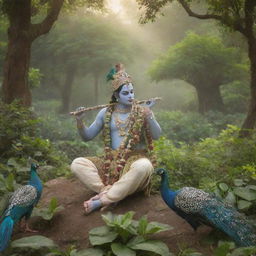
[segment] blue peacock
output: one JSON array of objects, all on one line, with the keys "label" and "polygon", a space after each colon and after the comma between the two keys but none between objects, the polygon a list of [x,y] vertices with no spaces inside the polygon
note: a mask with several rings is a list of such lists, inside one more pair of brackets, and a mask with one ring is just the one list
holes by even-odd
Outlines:
[{"label": "blue peacock", "polygon": [[176,191],[170,190],[167,172],[164,168],[158,168],[155,173],[161,176],[161,181],[160,190],[162,198],[169,207],[185,220],[196,230],[198,226],[203,223],[212,226],[221,230],[234,240],[238,246],[256,246],[256,231],[254,227],[250,225],[246,218],[232,207],[225,204],[222,200],[211,194],[207,193],[202,190],[191,187],[184,187]]},{"label": "blue peacock", "polygon": [[26,221],[26,227],[29,231],[27,221],[30,217],[34,207],[38,202],[41,196],[42,191],[43,187],[42,183],[37,173],[38,165],[33,163],[30,170],[30,179],[27,185],[25,185],[16,190],[11,197],[1,219],[3,219],[0,225],[0,252],[4,251],[8,245],[9,241],[10,241],[14,225],[24,217]]}]

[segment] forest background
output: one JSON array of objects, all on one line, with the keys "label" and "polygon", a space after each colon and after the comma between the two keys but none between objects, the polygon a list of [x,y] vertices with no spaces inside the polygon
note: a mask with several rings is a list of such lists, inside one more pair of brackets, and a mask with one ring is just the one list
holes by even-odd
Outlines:
[{"label": "forest background", "polygon": [[[255,134],[253,129],[245,129],[246,133],[241,133],[241,127],[254,128],[254,125],[244,126],[249,114],[256,116],[252,110],[251,64],[248,54],[248,41],[244,35],[213,19],[197,19],[189,16],[179,3],[164,1],[166,5],[161,10],[155,9],[155,13],[150,13],[151,8],[146,1],[108,0],[103,7],[101,1],[87,1],[86,6],[80,1],[66,2],[59,14],[61,7],[57,5],[52,7],[57,12],[47,29],[33,33],[33,40],[21,49],[18,44],[12,47],[27,59],[26,65],[11,60],[12,29],[7,27],[16,22],[22,25],[20,21],[10,18],[19,16],[17,10],[2,0],[0,22],[0,83],[2,100],[0,104],[0,189],[3,203],[7,193],[26,181],[28,161],[35,160],[47,171],[42,173],[44,181],[60,176],[70,176],[69,165],[74,158],[85,155],[102,155],[102,145],[100,136],[92,142],[82,142],[77,133],[75,121],[68,113],[80,106],[88,107],[108,103],[111,95],[110,85],[106,81],[106,75],[115,63],[122,62],[133,80],[137,99],[149,99],[153,97],[163,97],[154,107],[154,112],[163,130],[162,138],[154,143],[159,165],[171,170],[171,187],[193,186],[215,193],[236,207],[240,211],[254,218],[253,214],[256,208],[256,157]],[[31,13],[32,24],[40,22],[49,12],[46,1],[35,1]],[[208,7],[206,2],[192,4],[196,12],[203,13]],[[89,126],[97,113],[92,111],[86,114],[85,123]],[[11,77],[6,79],[7,69]],[[20,76],[24,81],[19,84]]]}]

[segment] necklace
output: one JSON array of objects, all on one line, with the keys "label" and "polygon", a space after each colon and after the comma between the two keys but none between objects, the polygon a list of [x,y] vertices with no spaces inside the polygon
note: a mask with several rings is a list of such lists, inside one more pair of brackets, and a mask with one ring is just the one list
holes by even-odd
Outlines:
[{"label": "necklace", "polygon": [[130,119],[130,113],[129,115],[125,120],[121,120],[119,117],[117,112],[115,112],[114,114],[113,112],[114,121],[119,132],[119,135],[123,137],[126,135],[126,129],[128,126]]},{"label": "necklace", "polygon": [[[104,159],[103,174],[102,179],[104,184],[107,185],[112,184],[118,180],[127,161],[129,157],[129,154],[140,141],[141,136],[145,136],[149,158],[151,159],[153,166],[156,166],[156,159],[153,150],[153,145],[152,138],[148,124],[145,120],[145,114],[143,109],[139,104],[134,104],[132,107],[127,123],[127,129],[128,131],[123,139],[122,143],[118,149],[118,153],[116,157],[114,157],[111,151],[111,136],[110,123],[114,113],[114,109],[110,107],[107,110],[106,114],[104,127],[103,132],[104,144],[104,148],[105,154]],[[121,120],[122,123],[126,121]],[[144,129],[141,128],[144,127]]]},{"label": "necklace", "polygon": [[127,113],[131,111],[131,109],[129,108],[120,108],[116,107],[114,111],[114,112],[123,113]]}]

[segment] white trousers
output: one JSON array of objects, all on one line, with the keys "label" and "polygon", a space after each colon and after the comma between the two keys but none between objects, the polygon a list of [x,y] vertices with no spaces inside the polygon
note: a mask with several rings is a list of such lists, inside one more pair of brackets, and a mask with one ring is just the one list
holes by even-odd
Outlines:
[{"label": "white trousers", "polygon": [[106,190],[106,193],[103,193],[101,200],[104,206],[111,203],[117,202],[123,199],[127,196],[137,191],[144,189],[147,185],[151,175],[153,172],[153,167],[149,159],[145,158],[141,158],[133,162],[128,172],[126,173],[117,181],[111,186],[105,187],[99,175],[96,167],[93,162],[88,159],[83,157],[79,157],[74,160],[71,165],[71,170],[86,187],[91,190],[95,192],[99,193]]}]

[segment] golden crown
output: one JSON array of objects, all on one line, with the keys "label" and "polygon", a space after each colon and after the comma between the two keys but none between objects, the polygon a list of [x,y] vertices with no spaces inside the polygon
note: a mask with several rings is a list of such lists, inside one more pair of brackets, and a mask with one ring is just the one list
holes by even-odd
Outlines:
[{"label": "golden crown", "polygon": [[111,81],[112,85],[112,90],[115,91],[121,86],[124,84],[131,83],[132,81],[131,77],[126,73],[124,68],[123,64],[119,63],[120,64],[116,64],[114,69],[111,70],[108,76],[108,80],[113,80]]}]

